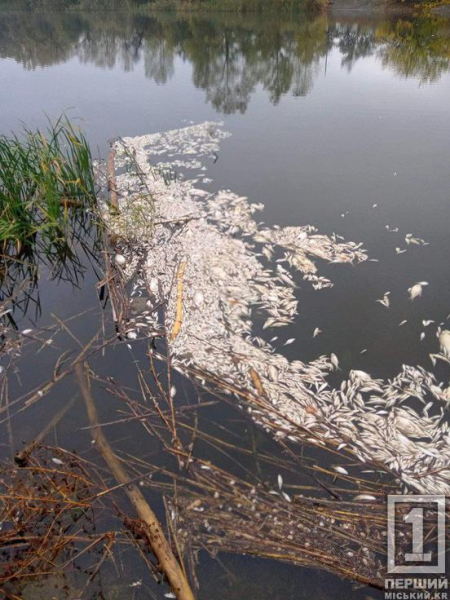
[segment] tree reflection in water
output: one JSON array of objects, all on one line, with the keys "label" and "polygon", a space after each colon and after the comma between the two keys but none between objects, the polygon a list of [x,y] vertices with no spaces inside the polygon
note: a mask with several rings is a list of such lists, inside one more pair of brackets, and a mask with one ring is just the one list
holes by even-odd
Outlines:
[{"label": "tree reflection in water", "polygon": [[29,69],[55,64],[75,57],[84,62],[108,69],[118,66],[129,72],[140,61],[144,62],[146,76],[159,84],[164,84],[174,75],[176,57],[191,63],[194,86],[205,91],[207,100],[219,111],[226,114],[238,112],[244,113],[257,86],[261,86],[275,105],[284,95],[305,96],[310,92],[318,74],[325,66],[328,54],[336,50],[340,53],[342,66],[350,70],[361,57],[374,56],[399,76],[418,78],[421,83],[434,82],[450,69],[450,28],[447,20],[437,16],[414,18],[401,17],[333,19],[325,15],[285,19],[252,15],[245,16],[224,14],[204,15],[144,14],[131,11],[120,13],[103,11],[88,13],[0,13],[0,56],[14,59]]}]

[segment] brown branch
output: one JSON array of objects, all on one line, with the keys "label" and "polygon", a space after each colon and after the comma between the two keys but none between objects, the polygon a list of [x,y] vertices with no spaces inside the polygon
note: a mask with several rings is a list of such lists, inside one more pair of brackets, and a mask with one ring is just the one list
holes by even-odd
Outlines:
[{"label": "brown branch", "polygon": [[33,441],[14,457],[15,462],[20,466],[24,466],[27,464],[28,458],[31,453],[42,441],[51,430],[62,420],[77,398],[77,396],[75,396],[59,410],[46,425],[42,431],[37,435]]},{"label": "brown branch", "polygon": [[182,324],[183,304],[183,278],[186,267],[186,261],[183,261],[180,265],[177,274],[177,296],[176,315],[174,324],[171,336],[171,339],[174,340],[180,332]]},{"label": "brown branch", "polygon": [[140,489],[133,483],[119,459],[114,453],[98,423],[98,417],[95,405],[89,386],[89,382],[86,370],[88,366],[86,362],[83,369],[81,364],[76,365],[75,370],[79,383],[81,392],[84,399],[89,420],[92,426],[92,436],[99,451],[119,484],[124,484],[124,490],[144,525],[142,529],[152,550],[159,562],[161,569],[165,574],[178,600],[195,600],[187,580],[180,565],[176,559],[168,542],[165,537],[161,526],[155,514],[148,504]]},{"label": "brown branch", "polygon": [[115,149],[112,147],[108,156],[107,164],[108,180],[108,187],[110,194],[110,204],[114,211],[118,213],[119,211],[118,197],[116,184],[115,173]]}]

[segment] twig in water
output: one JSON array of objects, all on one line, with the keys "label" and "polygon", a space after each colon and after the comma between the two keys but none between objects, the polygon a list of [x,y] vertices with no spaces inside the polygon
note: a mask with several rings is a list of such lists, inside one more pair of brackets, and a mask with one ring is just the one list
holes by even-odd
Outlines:
[{"label": "twig in water", "polygon": [[108,178],[108,187],[110,194],[110,204],[114,212],[119,213],[118,195],[117,192],[115,176],[115,151],[114,147],[112,147],[108,156],[107,166]]},{"label": "twig in water", "polygon": [[152,550],[159,562],[161,569],[165,574],[178,600],[194,600],[194,595],[180,565],[176,559],[169,544],[164,535],[159,521],[140,490],[131,480],[127,472],[109,444],[101,428],[98,424],[98,415],[89,386],[88,377],[86,373],[87,363],[82,366],[79,362],[75,368],[81,392],[85,402],[89,420],[92,426],[92,435],[97,447],[118,483],[125,484],[124,490],[142,522],[141,534],[144,534]]},{"label": "twig in water", "polygon": [[171,336],[171,339],[174,340],[180,332],[182,324],[183,304],[183,278],[186,267],[186,261],[183,261],[180,265],[177,274],[177,295],[176,316]]}]

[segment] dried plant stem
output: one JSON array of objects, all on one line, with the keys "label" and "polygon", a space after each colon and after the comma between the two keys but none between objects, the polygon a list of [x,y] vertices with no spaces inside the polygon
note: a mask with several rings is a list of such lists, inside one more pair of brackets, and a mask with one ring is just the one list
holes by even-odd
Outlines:
[{"label": "dried plant stem", "polygon": [[30,444],[27,445],[21,452],[16,455],[15,460],[20,466],[27,462],[28,457],[39,444],[44,440],[47,435],[63,418],[76,401],[78,395],[75,395],[58,411]]},{"label": "dried plant stem", "polygon": [[177,297],[176,312],[176,316],[171,336],[171,339],[174,340],[180,332],[182,324],[183,304],[183,278],[186,267],[186,261],[183,261],[180,265],[177,274]]},{"label": "dried plant stem", "polygon": [[89,420],[92,426],[92,435],[97,447],[118,483],[123,485],[129,499],[144,525],[142,531],[147,535],[147,540],[170,584],[178,600],[194,600],[194,595],[180,565],[176,559],[168,542],[165,537],[161,526],[156,516],[138,487],[134,484],[120,461],[111,448],[99,425],[97,411],[89,386],[88,376],[86,372],[87,362],[84,367],[80,364],[76,365],[75,370],[79,383],[81,392],[84,399]]},{"label": "dried plant stem", "polygon": [[108,182],[108,187],[110,194],[110,204],[114,211],[115,212],[119,212],[118,196],[117,191],[115,175],[115,150],[113,146],[109,153],[107,162]]}]

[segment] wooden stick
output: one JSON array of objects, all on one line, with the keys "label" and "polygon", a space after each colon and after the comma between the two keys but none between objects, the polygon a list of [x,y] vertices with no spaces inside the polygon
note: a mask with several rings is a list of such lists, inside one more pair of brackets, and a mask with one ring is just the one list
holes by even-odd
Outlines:
[{"label": "wooden stick", "polygon": [[87,372],[88,365],[84,362],[84,369],[79,362],[75,368],[82,395],[84,399],[89,420],[92,426],[92,436],[97,448],[102,455],[104,459],[118,483],[124,485],[124,489],[144,526],[143,531],[147,537],[148,542],[171,586],[178,600],[195,600],[193,593],[180,565],[176,559],[168,542],[165,537],[161,526],[155,514],[148,504],[140,489],[133,483],[122,463],[114,453],[105,436],[99,424],[96,407],[90,390]]},{"label": "wooden stick", "polygon": [[183,261],[180,266],[177,273],[177,296],[176,315],[174,324],[171,336],[171,339],[174,340],[180,332],[182,324],[183,306],[183,278],[186,267],[186,261]]},{"label": "wooden stick", "polygon": [[26,465],[28,458],[31,453],[42,441],[47,435],[62,419],[73,405],[78,396],[78,394],[70,399],[69,402],[58,411],[31,443],[26,446],[23,450],[14,457],[15,462],[20,466]]},{"label": "wooden stick", "polygon": [[108,182],[108,187],[110,194],[110,204],[114,211],[118,213],[119,211],[118,197],[116,185],[115,172],[115,149],[112,147],[109,153],[107,162]]}]

